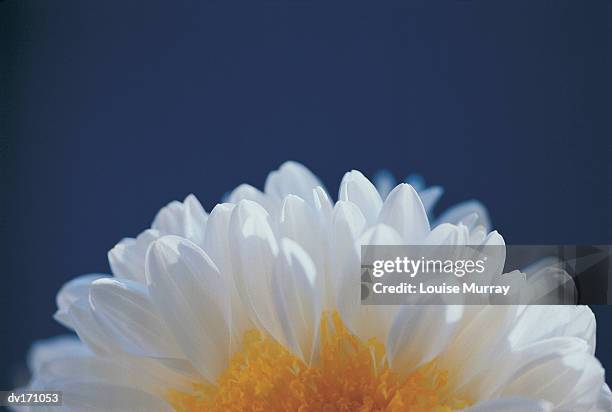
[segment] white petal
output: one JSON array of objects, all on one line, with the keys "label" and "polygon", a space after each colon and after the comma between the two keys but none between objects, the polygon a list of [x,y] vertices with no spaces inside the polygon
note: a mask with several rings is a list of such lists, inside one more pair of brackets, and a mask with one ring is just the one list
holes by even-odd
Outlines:
[{"label": "white petal", "polygon": [[476,226],[475,228],[470,231],[470,239],[468,244],[471,245],[477,245],[481,244],[485,241],[487,234],[486,229],[482,226]]},{"label": "white petal", "polygon": [[358,206],[369,225],[375,223],[382,206],[382,200],[375,186],[359,171],[354,170],[345,174],[340,185],[339,200],[349,201]]},{"label": "white petal", "polygon": [[230,223],[230,250],[232,258],[232,265],[239,295],[247,308],[252,321],[262,329],[275,323],[275,313],[273,309],[270,282],[278,252],[278,244],[269,222],[267,212],[259,205],[253,201],[243,200],[234,209]]},{"label": "white petal", "polygon": [[228,275],[231,273],[231,262],[229,252],[228,236],[229,224],[234,205],[230,203],[224,203],[222,204],[217,204],[210,213],[205,232],[203,245],[203,249],[213,261],[218,268],[220,273]]},{"label": "white petal", "polygon": [[146,252],[149,246],[152,242],[160,237],[159,231],[150,229],[141,233],[136,239],[126,238],[121,241],[108,252],[108,258],[113,274],[118,277],[145,283],[144,265]]},{"label": "white petal", "polygon": [[608,385],[604,383],[602,386],[598,400],[595,408],[593,412],[607,412],[612,411],[612,394]]},{"label": "white petal", "polygon": [[430,232],[429,222],[423,205],[416,191],[409,184],[400,184],[391,192],[385,201],[379,216],[379,222],[392,227],[401,235],[408,244],[421,244]]},{"label": "white petal", "polygon": [[333,211],[333,206],[326,191],[320,185],[313,190],[313,204],[321,222],[324,226],[328,225],[331,220],[332,215]]},{"label": "white petal", "polygon": [[[485,207],[479,202],[475,200],[470,200],[459,204],[450,208],[439,216],[436,223],[438,224],[446,222],[454,224],[463,223],[465,224],[470,223],[469,229],[471,229],[479,225],[484,227],[487,232],[490,231],[491,226],[488,213]],[[477,217],[477,219],[473,219],[474,213]]]},{"label": "white petal", "polygon": [[163,235],[177,235],[188,239],[200,245],[202,241],[207,218],[206,214],[200,203],[194,195],[190,194],[185,199],[183,203],[177,201],[173,201],[159,211],[152,224],[152,228],[159,231]]},{"label": "white petal", "polygon": [[559,350],[545,348],[551,344],[545,341],[535,344],[549,351],[547,352],[540,350],[540,356],[533,362],[529,363],[519,371],[513,381],[506,385],[501,392],[505,396],[528,396],[532,398],[546,399],[553,403],[557,409],[572,411],[581,411],[590,409],[597,402],[604,379],[604,371],[598,361],[588,353],[585,343],[579,339],[573,338],[555,338],[553,342],[567,341],[576,343],[574,347],[558,345]]},{"label": "white petal", "polygon": [[166,326],[159,313],[152,303],[145,285],[127,280],[107,279],[100,279],[93,282],[90,289],[90,300],[94,317],[102,331],[108,336],[114,339],[125,352],[140,356],[179,358],[181,354],[172,335]]},{"label": "white petal", "polygon": [[183,224],[183,206],[181,202],[175,200],[167,204],[166,206],[159,210],[155,217],[151,226],[154,229],[166,234],[182,232]]},{"label": "white petal", "polygon": [[444,192],[443,188],[439,186],[433,186],[418,192],[419,196],[423,204],[424,208],[428,215],[431,215],[436,204],[443,194]]},{"label": "white petal", "polygon": [[527,277],[527,281],[525,285],[529,294],[529,298],[528,302],[538,304],[556,304],[560,303],[569,304],[575,304],[578,300],[578,291],[574,279],[562,268],[556,264],[551,266],[542,268],[536,272]]},{"label": "white petal", "polygon": [[88,348],[97,354],[106,354],[114,352],[121,352],[121,347],[100,328],[93,315],[88,296],[79,298],[72,302],[65,311],[58,311],[55,315],[56,320],[63,319],[61,323],[67,323],[77,334],[82,342],[86,344]]},{"label": "white petal", "polygon": [[92,383],[110,383],[155,393],[165,393],[171,389],[182,390],[190,390],[194,376],[180,374],[165,367],[156,359],[126,356],[118,357],[108,357],[85,355],[78,356],[66,352],[63,357],[48,362],[38,371],[37,379],[50,385],[55,381],[76,381]]},{"label": "white petal", "polygon": [[27,363],[30,370],[35,374],[44,364],[67,355],[78,356],[90,355],[91,353],[83,343],[74,335],[63,335],[44,340],[35,342],[29,350]]},{"label": "white petal", "polygon": [[349,264],[343,272],[339,281],[338,294],[338,310],[343,320],[349,329],[361,339],[366,340],[374,337],[380,341],[385,342],[392,322],[398,310],[398,306],[368,305],[361,305],[361,267],[360,263],[361,245],[395,245],[402,244],[402,237],[392,228],[382,224],[378,224],[369,229],[361,235],[354,245],[355,253],[347,264]]},{"label": "white petal", "polygon": [[117,385],[110,383],[89,383],[70,381],[54,383],[55,387],[63,392],[62,402],[64,410],[79,412],[129,412],[133,411],[148,412],[171,412],[173,408],[161,398],[153,394],[140,390]]},{"label": "white petal", "polygon": [[465,410],[465,412],[548,412],[552,411],[552,404],[543,400],[538,400],[515,398],[505,398],[501,399],[498,399],[486,401],[475,405]]},{"label": "white petal", "polygon": [[429,245],[445,245],[449,246],[458,245],[466,245],[469,240],[469,233],[464,225],[455,225],[447,223],[443,223],[435,227],[428,235],[422,244]]},{"label": "white petal", "polygon": [[366,220],[359,208],[354,203],[346,201],[338,201],[335,206],[332,215],[332,231],[335,235],[333,244],[338,247],[348,247],[353,248],[355,242],[365,229],[367,225]]},{"label": "white petal", "polygon": [[231,262],[229,242],[230,219],[235,206],[229,203],[219,204],[212,210],[208,220],[205,232],[204,249],[209,256],[218,268],[221,275],[227,283],[229,290],[231,306],[231,315],[232,319],[231,324],[233,336],[232,344],[237,344],[243,336],[246,331],[253,328],[253,324],[250,320],[245,306],[238,293]]},{"label": "white petal", "polygon": [[557,337],[575,337],[583,339],[589,346],[590,353],[594,355],[595,347],[595,338],[596,326],[595,317],[589,306],[554,305],[556,306],[536,305],[528,305],[521,314],[509,336],[510,343],[517,347],[533,343],[539,340]]},{"label": "white petal", "polygon": [[230,331],[229,298],[225,283],[218,272],[217,268],[204,251],[188,240],[174,236],[166,236],[152,244],[147,255],[146,272],[149,291],[168,328],[175,336],[179,346],[198,371],[210,381],[215,381],[227,365],[229,359]]},{"label": "white petal", "polygon": [[406,374],[421,365],[430,361],[446,348],[459,326],[463,310],[462,306],[403,306],[397,314],[389,332],[387,340],[388,356],[391,367],[402,374]]},{"label": "white petal", "polygon": [[402,237],[396,229],[386,224],[377,224],[364,232],[357,240],[357,245],[358,249],[361,245],[402,245],[403,239]]},{"label": "white petal", "polygon": [[[541,398],[558,403],[559,399],[535,395],[539,388],[548,385],[550,379],[532,387],[529,392],[516,392],[509,389],[526,375],[539,368],[555,362],[562,368],[562,359],[575,354],[583,354],[587,352],[587,345],[583,340],[576,338],[553,338],[545,340],[537,341],[532,344],[518,348],[501,348],[496,355],[496,368],[485,368],[478,374],[473,376],[467,381],[463,383],[473,398],[482,399],[496,398],[503,394],[510,393],[517,396],[524,396],[532,398]],[[558,396],[564,396],[560,391]]]},{"label": "white petal", "polygon": [[193,194],[189,194],[184,201],[185,225],[184,232],[184,236],[197,244],[201,244],[203,239],[203,235],[208,216],[198,199]]},{"label": "white petal", "polygon": [[312,190],[318,186],[323,186],[317,177],[304,166],[298,162],[288,161],[281,165],[279,169],[270,173],[266,179],[264,192],[269,195],[273,196],[280,200],[284,199],[288,194],[293,194],[310,201],[312,197]]},{"label": "white petal", "polygon": [[324,248],[328,247],[324,233],[321,227],[321,223],[313,207],[302,199],[294,195],[289,195],[284,199],[280,218],[279,231],[281,237],[286,237],[295,241],[306,251],[314,263],[317,273],[323,273],[325,269],[324,252]]},{"label": "white petal", "polygon": [[108,277],[108,275],[98,274],[89,274],[80,276],[64,284],[56,296],[57,311],[54,316],[56,320],[65,326],[72,329],[74,328],[68,313],[71,305],[78,300],[83,300],[86,302],[88,298],[90,285],[94,281],[101,278]]},{"label": "white petal", "polygon": [[340,286],[340,280],[357,270],[358,274],[360,269],[359,252],[355,247],[357,239],[366,228],[366,221],[363,215],[357,206],[351,202],[345,201],[338,201],[335,206],[332,215],[332,224],[330,246],[332,250],[330,255],[331,265],[330,276],[327,277],[326,288],[326,304],[330,307],[335,307],[337,302],[338,297],[344,297],[344,292],[338,293]]},{"label": "white petal", "polygon": [[279,320],[279,330],[274,332],[274,336],[297,356],[309,363],[312,359],[316,342],[318,338],[318,329],[321,311],[320,287],[318,284],[316,267],[306,252],[295,241],[285,238],[280,243],[280,253],[272,280],[273,301]]},{"label": "white petal", "polygon": [[228,202],[236,204],[242,200],[250,200],[258,203],[266,209],[271,214],[275,214],[278,212],[280,205],[280,199],[275,196],[271,196],[264,193],[252,186],[247,184],[242,184],[233,190],[228,199]]},{"label": "white petal", "polygon": [[490,369],[492,362],[497,362],[502,353],[509,351],[509,345],[506,337],[513,328],[521,308],[513,306],[465,306],[458,332],[445,352],[440,355],[440,362],[448,367],[449,373],[449,380],[456,390],[465,387],[468,391],[471,382]]},{"label": "white petal", "polygon": [[493,231],[488,235],[480,246],[478,253],[487,257],[487,263],[484,272],[479,275],[485,284],[493,284],[494,277],[503,273],[503,271],[506,259],[506,253],[505,242],[502,236],[497,231]]}]

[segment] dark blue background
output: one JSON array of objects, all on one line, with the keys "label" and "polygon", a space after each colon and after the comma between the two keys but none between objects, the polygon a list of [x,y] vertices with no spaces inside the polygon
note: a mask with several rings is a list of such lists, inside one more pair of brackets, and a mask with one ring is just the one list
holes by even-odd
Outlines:
[{"label": "dark blue background", "polygon": [[[85,272],[108,271],[106,252],[122,237],[135,235],[148,226],[156,211],[167,202],[195,192],[209,211],[224,192],[244,181],[262,187],[267,172],[288,158],[302,161],[320,175],[334,194],[343,172],[355,167],[370,175],[381,167],[400,175],[415,171],[447,189],[441,207],[470,198],[479,198],[489,207],[494,224],[510,243],[611,243],[611,172],[611,7],[609,2],[391,2],[379,5],[352,2],[315,5],[303,1],[254,4],[154,1],[133,2],[33,1],[6,0],[0,4],[1,82],[3,218],[2,301],[0,388],[11,386],[8,375],[16,371],[31,341],[63,332],[52,319],[55,294],[64,281]],[[599,357],[608,368],[612,368],[611,308],[597,308]]]}]

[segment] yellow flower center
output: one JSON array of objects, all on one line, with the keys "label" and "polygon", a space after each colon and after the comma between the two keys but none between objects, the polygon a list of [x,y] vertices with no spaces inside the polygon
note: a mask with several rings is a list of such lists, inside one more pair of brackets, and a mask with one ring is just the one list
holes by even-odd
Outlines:
[{"label": "yellow flower center", "polygon": [[447,372],[438,367],[435,360],[424,365],[403,378],[395,372],[391,371],[386,362],[384,345],[373,339],[364,343],[349,332],[337,313],[324,314],[321,323],[321,352],[317,361],[309,366],[274,340],[257,331],[251,331],[245,334],[242,350],[233,356],[227,369],[220,377],[216,385],[195,383],[191,393],[172,391],[168,393],[167,399],[178,412],[229,411],[292,411],[309,412],[330,411],[388,411],[441,412],[462,409],[470,405],[467,400],[452,396],[447,385]]}]

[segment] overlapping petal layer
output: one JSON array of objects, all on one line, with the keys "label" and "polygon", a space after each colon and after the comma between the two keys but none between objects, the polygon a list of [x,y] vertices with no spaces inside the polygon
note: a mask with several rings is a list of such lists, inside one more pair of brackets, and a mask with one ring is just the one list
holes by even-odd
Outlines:
[{"label": "overlapping petal layer", "polygon": [[[489,217],[480,203],[472,202],[452,208],[430,223],[432,206],[442,193],[440,188],[415,187],[406,183],[380,191],[359,171],[347,172],[340,185],[339,200],[334,204],[318,179],[305,166],[289,161],[268,176],[263,191],[242,184],[229,195],[228,202],[214,206],[209,216],[192,194],[182,202],[172,202],[158,213],[151,227],[134,239],[124,239],[108,253],[112,275],[85,275],[66,284],[58,294],[56,319],[77,333],[79,341],[72,339],[36,345],[30,358],[33,372],[32,388],[64,390],[64,410],[87,411],[170,410],[177,405],[171,394],[219,397],[220,382],[243,352],[254,332],[278,346],[284,357],[311,374],[320,369],[323,361],[332,362],[325,348],[325,318],[335,313],[350,339],[360,348],[374,348],[376,361],[367,366],[377,380],[386,372],[405,385],[434,364],[437,378],[445,380],[436,394],[444,405],[459,405],[458,399],[470,399],[471,411],[609,411],[612,401],[601,366],[594,357],[595,320],[588,307],[506,306],[469,307],[447,306],[361,306],[359,298],[360,244],[504,245],[502,236],[490,230]],[[338,370],[362,370],[363,366],[346,368],[346,355],[334,357]],[[417,410],[417,396],[403,397],[404,406]],[[374,410],[375,403],[367,403],[373,394],[363,394],[363,410]],[[389,401],[384,408],[391,411],[401,401]],[[357,377],[347,373],[346,384]]]}]

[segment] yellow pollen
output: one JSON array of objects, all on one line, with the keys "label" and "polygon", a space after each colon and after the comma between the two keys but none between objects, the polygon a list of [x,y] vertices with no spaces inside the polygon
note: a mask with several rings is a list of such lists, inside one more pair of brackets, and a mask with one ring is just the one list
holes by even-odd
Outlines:
[{"label": "yellow pollen", "polygon": [[373,339],[364,343],[349,332],[337,313],[324,314],[321,323],[321,348],[318,360],[310,367],[274,340],[255,330],[247,332],[244,337],[242,350],[233,356],[227,369],[220,377],[216,385],[194,383],[191,393],[169,391],[167,398],[177,412],[276,411],[325,412],[407,411],[416,412],[444,412],[462,409],[470,405],[468,400],[455,397],[450,392],[447,382],[447,372],[438,367],[435,360],[424,365],[403,378],[389,368],[386,362],[384,345]]}]

